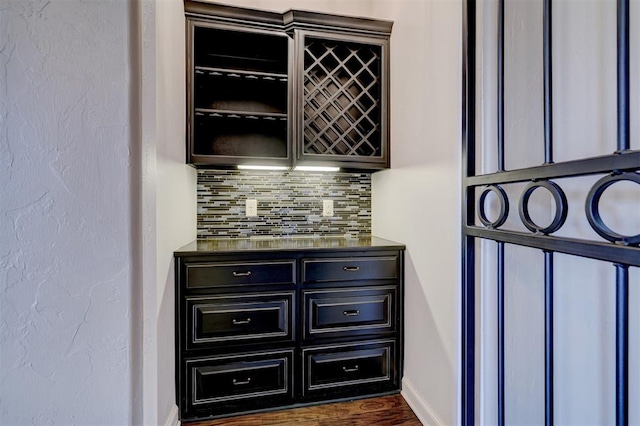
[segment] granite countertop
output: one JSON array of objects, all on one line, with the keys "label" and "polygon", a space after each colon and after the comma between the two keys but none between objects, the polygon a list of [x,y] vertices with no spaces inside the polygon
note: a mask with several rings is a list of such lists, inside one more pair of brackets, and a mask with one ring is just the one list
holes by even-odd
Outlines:
[{"label": "granite countertop", "polygon": [[196,240],[180,248],[173,253],[177,256],[192,255],[212,253],[226,253],[260,251],[287,251],[335,249],[343,250],[371,248],[386,249],[405,249],[405,245],[373,236],[352,238],[340,237],[326,237],[310,238],[290,237],[251,239],[208,239]]}]

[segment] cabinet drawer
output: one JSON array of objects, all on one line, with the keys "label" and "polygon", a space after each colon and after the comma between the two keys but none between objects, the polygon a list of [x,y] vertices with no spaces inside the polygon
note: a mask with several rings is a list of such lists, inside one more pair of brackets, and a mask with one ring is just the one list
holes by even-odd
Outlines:
[{"label": "cabinet drawer", "polygon": [[187,406],[196,408],[203,406],[211,407],[217,405],[231,407],[235,404],[244,402],[259,405],[263,399],[289,399],[293,397],[292,375],[293,349],[289,350],[208,358],[206,359],[186,360],[187,394]]},{"label": "cabinet drawer", "polygon": [[303,291],[305,325],[304,330],[304,339],[309,340],[319,338],[348,336],[379,333],[393,333],[396,329],[396,303],[397,286],[392,286],[355,289],[329,289],[314,291],[307,290]]},{"label": "cabinet drawer", "polygon": [[247,262],[226,262],[186,263],[186,288],[202,288],[224,286],[230,287],[252,285],[293,285],[295,281],[295,260],[282,260]]},{"label": "cabinet drawer", "polygon": [[382,280],[382,279],[393,280],[398,278],[398,258],[395,256],[386,256],[382,257],[351,257],[339,258],[303,259],[302,263],[303,283],[315,283],[333,281]]},{"label": "cabinet drawer", "polygon": [[303,348],[302,353],[304,366],[303,381],[303,392],[305,396],[317,394],[342,392],[349,393],[352,389],[369,391],[370,386],[376,386],[382,388],[393,384],[395,380],[395,341],[390,340],[362,344],[340,345],[309,348]]},{"label": "cabinet drawer", "polygon": [[193,349],[203,345],[214,343],[237,343],[249,341],[291,341],[293,337],[293,329],[292,316],[295,292],[290,292],[240,295],[227,295],[215,297],[186,297],[188,320],[187,349]]}]

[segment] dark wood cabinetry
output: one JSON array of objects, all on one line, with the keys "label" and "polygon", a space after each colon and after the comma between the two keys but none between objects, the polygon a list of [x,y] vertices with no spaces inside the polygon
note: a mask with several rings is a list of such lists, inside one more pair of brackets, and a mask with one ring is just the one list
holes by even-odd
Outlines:
[{"label": "dark wood cabinetry", "polygon": [[298,162],[306,164],[334,164],[345,167],[351,162],[361,167],[365,164],[375,168],[388,167],[388,59],[388,39],[339,34],[326,32],[299,30],[296,35],[298,62],[297,74],[301,76],[301,93],[297,102],[302,105],[298,125],[301,130],[297,137],[298,143]]},{"label": "dark wood cabinetry", "polygon": [[376,341],[319,346],[302,348],[302,358],[304,375],[302,379],[302,400],[323,400],[360,395],[374,394],[384,390],[398,388],[398,377],[396,341],[392,340]]},{"label": "dark wood cabinetry", "polygon": [[289,145],[289,70],[292,42],[286,34],[249,28],[240,28],[190,18],[188,22],[188,105],[188,162],[197,165],[226,165],[257,161],[267,165],[289,165],[292,157]]},{"label": "dark wood cabinetry", "polygon": [[185,349],[226,344],[239,344],[243,342],[251,342],[257,339],[261,341],[293,341],[293,307],[296,294],[292,291],[288,292],[267,292],[256,294],[229,294],[221,296],[199,297],[185,297],[186,311],[192,313],[186,317],[186,330],[190,331],[185,337]]},{"label": "dark wood cabinetry", "polygon": [[212,250],[187,247],[176,252],[176,394],[182,420],[193,420],[294,405],[398,392],[402,375],[402,342],[403,246],[376,238],[374,243],[350,243],[341,248],[319,247],[316,240],[295,249],[284,246],[268,250],[253,248]]},{"label": "dark wood cabinetry", "polygon": [[185,420],[210,417],[214,413],[218,415],[238,412],[245,410],[251,411],[276,406],[291,404],[294,400],[293,370],[294,360],[294,349],[274,350],[262,352],[250,352],[204,357],[191,357],[183,359],[180,378],[183,386],[179,391],[184,396],[179,404],[181,409],[181,420]]},{"label": "dark wood cabinetry", "polygon": [[249,164],[291,167],[295,165],[333,165],[351,169],[376,169],[389,167],[388,50],[392,22],[297,11],[289,11],[281,14],[186,0],[185,5],[187,25],[187,162],[199,167],[230,167]]},{"label": "dark wood cabinetry", "polygon": [[387,287],[359,287],[355,289],[348,288],[309,290],[302,290],[303,315],[304,321],[303,338],[306,342],[324,338],[352,336],[371,334],[395,333],[397,324],[394,320],[397,307],[397,286],[389,286]]}]

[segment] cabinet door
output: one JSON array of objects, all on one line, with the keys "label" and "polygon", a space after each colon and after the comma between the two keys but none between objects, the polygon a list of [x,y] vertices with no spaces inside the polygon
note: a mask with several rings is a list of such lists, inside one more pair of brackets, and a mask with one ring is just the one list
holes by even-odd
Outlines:
[{"label": "cabinet door", "polygon": [[347,168],[376,169],[389,167],[388,88],[388,38],[368,37],[299,30],[296,33],[297,55],[297,101],[301,107],[295,110],[298,114],[297,155],[298,164],[313,165],[335,165]]},{"label": "cabinet door", "polygon": [[386,286],[384,287],[367,287],[355,289],[335,289],[303,290],[302,295],[304,325],[303,334],[304,341],[312,341],[318,339],[381,335],[395,333],[397,324],[396,307],[397,286]]},{"label": "cabinet door", "polygon": [[293,313],[295,292],[291,291],[280,293],[235,294],[204,297],[186,297],[186,317],[187,329],[185,345],[187,349],[197,349],[201,347],[216,347],[227,344],[259,343],[277,341],[291,341],[294,337]]},{"label": "cabinet door", "polygon": [[199,289],[221,287],[227,287],[240,288],[250,286],[277,285],[294,285],[296,271],[294,259],[274,260],[269,259],[262,261],[205,262],[185,262],[186,289]]},{"label": "cabinet door", "polygon": [[187,135],[188,139],[187,162],[199,166],[215,165],[220,166],[233,166],[241,164],[290,165],[291,161],[289,113],[291,103],[289,78],[291,66],[292,39],[282,32],[238,27],[189,19],[187,27]]},{"label": "cabinet door", "polygon": [[186,359],[183,367],[184,387],[180,389],[181,395],[182,421],[206,417],[217,414],[260,409],[276,405],[286,405],[292,403],[294,394],[293,379],[293,349],[270,351]]},{"label": "cabinet door", "polygon": [[399,261],[397,256],[361,256],[359,257],[339,257],[331,258],[327,257],[319,258],[306,258],[302,259],[302,279],[304,284],[323,283],[334,281],[352,281],[375,280],[396,280],[398,276]]},{"label": "cabinet door", "polygon": [[303,372],[302,379],[303,383],[302,391],[304,399],[335,398],[360,395],[397,389],[398,385],[398,379],[396,359],[396,342],[392,340],[347,344],[310,347],[302,347]]}]

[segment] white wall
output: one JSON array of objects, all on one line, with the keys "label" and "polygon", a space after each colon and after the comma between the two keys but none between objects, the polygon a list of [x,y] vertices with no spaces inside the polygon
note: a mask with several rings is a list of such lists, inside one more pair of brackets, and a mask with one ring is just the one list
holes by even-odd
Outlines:
[{"label": "white wall", "polygon": [[142,59],[143,103],[142,107],[143,135],[143,175],[144,283],[144,345],[145,349],[144,380],[144,425],[175,424],[178,412],[175,404],[174,345],[174,306],[175,296],[173,251],[196,238],[196,170],[185,164],[185,34],[183,1],[179,0],[157,0],[142,3]]},{"label": "white wall", "polygon": [[461,93],[461,3],[452,1],[399,1],[376,3],[377,9],[385,9],[387,18],[395,21],[391,44],[391,169],[373,174],[373,234],[406,244],[405,289],[405,370],[403,393],[421,419],[426,424],[455,424],[458,418],[459,352],[460,224]]},{"label": "white wall", "polygon": [[196,170],[185,164],[185,104],[185,70],[184,61],[176,59],[185,57],[185,39],[183,2],[179,0],[163,0],[157,2],[157,107],[158,132],[156,193],[157,219],[157,274],[158,362],[158,408],[159,420],[166,419],[167,407],[175,403],[174,356],[174,272],[173,251],[196,238]]},{"label": "white wall", "polygon": [[134,175],[139,161],[135,149],[137,125],[131,117],[136,100],[136,81],[131,77],[133,49],[131,45],[135,17],[128,2],[97,1],[89,2],[49,2],[17,0],[0,4],[0,327],[0,424],[121,425],[132,423],[137,417],[140,391],[133,367],[138,359],[137,331],[136,254],[135,222],[137,205]]}]

